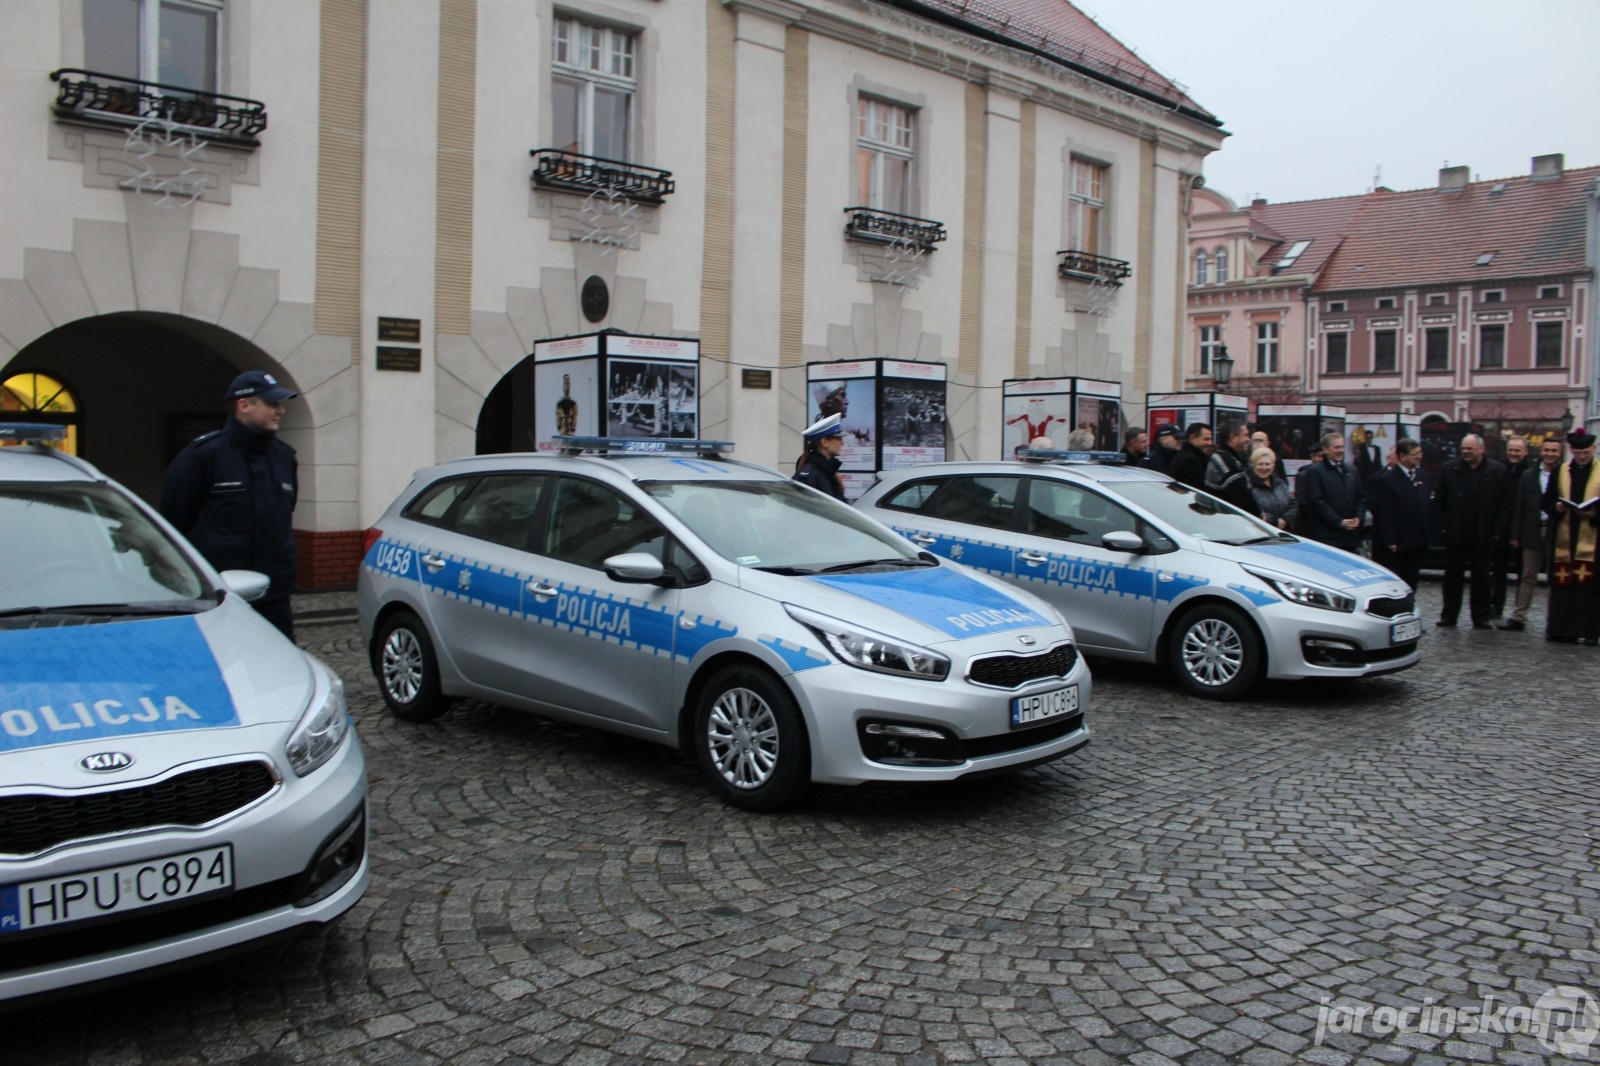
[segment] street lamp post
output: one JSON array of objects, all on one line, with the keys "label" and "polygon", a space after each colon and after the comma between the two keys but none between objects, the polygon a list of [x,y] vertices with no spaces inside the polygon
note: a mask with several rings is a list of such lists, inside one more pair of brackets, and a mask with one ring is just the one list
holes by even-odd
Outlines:
[{"label": "street lamp post", "polygon": [[1226,387],[1230,381],[1235,360],[1228,355],[1227,346],[1224,344],[1219,346],[1217,353],[1212,360],[1212,374],[1215,385],[1219,387]]},{"label": "street lamp post", "polygon": [[1569,407],[1563,414],[1559,421],[1563,438],[1571,431],[1575,421],[1575,416]]}]

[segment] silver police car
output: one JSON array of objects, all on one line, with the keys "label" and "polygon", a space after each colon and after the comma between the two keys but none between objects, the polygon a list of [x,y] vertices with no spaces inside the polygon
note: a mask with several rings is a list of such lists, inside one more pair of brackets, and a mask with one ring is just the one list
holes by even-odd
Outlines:
[{"label": "silver police car", "polygon": [[[0,951],[0,1001],[36,996],[166,966],[337,917],[358,902],[368,883],[365,767],[338,677],[264,621],[245,601],[267,591],[266,576],[241,570],[217,574],[160,517],[89,464],[43,445],[0,446],[0,554],[11,563],[0,589]],[[15,441],[60,436],[41,427],[0,426],[0,437]]]},{"label": "silver police car", "polygon": [[359,584],[359,618],[382,694],[397,717],[414,721],[435,718],[457,697],[475,697],[692,751],[710,782],[733,804],[756,811],[777,808],[808,783],[941,781],[1046,762],[1086,744],[1091,679],[1058,612],[1030,594],[923,553],[850,507],[767,469],[726,457],[731,445],[692,441],[563,439],[563,454],[480,455],[421,471],[369,533]]},{"label": "silver police car", "polygon": [[945,463],[889,472],[856,503],[861,510],[891,526],[919,547],[1029,588],[1063,611],[1086,653],[1164,664],[1184,689],[1203,698],[1228,699],[1243,695],[1258,679],[1353,678],[1392,672],[1415,666],[1422,629],[1410,588],[1393,574],[1360,556],[1280,532],[1224,502],[1149,470],[1101,463],[1098,454],[1041,453],[1024,462]]}]

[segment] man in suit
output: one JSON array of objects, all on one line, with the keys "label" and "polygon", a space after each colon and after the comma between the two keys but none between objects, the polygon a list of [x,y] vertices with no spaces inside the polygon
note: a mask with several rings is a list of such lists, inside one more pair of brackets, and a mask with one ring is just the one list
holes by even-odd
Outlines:
[{"label": "man in suit", "polygon": [[[1491,615],[1497,619],[1502,617],[1507,598],[1509,576],[1521,554],[1507,541],[1503,541],[1495,550],[1492,560],[1491,581]],[[1533,465],[1527,440],[1520,436],[1512,436],[1506,441],[1504,462],[1507,469],[1507,490],[1509,494],[1504,505],[1509,512],[1514,506],[1522,477]]]},{"label": "man in suit", "polygon": [[1297,493],[1300,497],[1301,532],[1309,538],[1352,552],[1359,550],[1365,507],[1365,497],[1360,478],[1353,468],[1344,463],[1345,439],[1341,432],[1325,434],[1321,441],[1323,458],[1303,468],[1297,480]]},{"label": "man in suit", "polygon": [[1394,445],[1396,464],[1374,476],[1371,482],[1372,557],[1375,562],[1393,571],[1415,590],[1418,584],[1421,560],[1428,546],[1431,488],[1426,472],[1421,469],[1421,444],[1415,439],[1403,438]]},{"label": "man in suit", "polygon": [[1214,449],[1212,427],[1208,423],[1194,422],[1185,427],[1185,442],[1179,451],[1173,455],[1166,472],[1170,477],[1199,491],[1206,491],[1205,473],[1208,460]]},{"label": "man in suit", "polygon": [[[1563,447],[1559,439],[1551,437],[1540,443],[1539,464],[1524,471],[1514,485],[1508,541],[1509,547],[1520,554],[1521,566],[1515,601],[1509,619],[1498,625],[1499,630],[1524,631],[1540,571],[1544,568],[1548,517],[1542,509],[1542,501],[1550,479],[1563,458]],[[1508,458],[1512,450],[1508,443]]]},{"label": "man in suit", "polygon": [[1455,628],[1462,603],[1466,572],[1471,571],[1470,612],[1474,628],[1490,630],[1492,557],[1495,547],[1505,539],[1510,517],[1504,505],[1507,496],[1505,466],[1485,456],[1483,438],[1471,433],[1461,440],[1458,457],[1443,465],[1434,499],[1434,520],[1446,550],[1442,613],[1437,627]]}]

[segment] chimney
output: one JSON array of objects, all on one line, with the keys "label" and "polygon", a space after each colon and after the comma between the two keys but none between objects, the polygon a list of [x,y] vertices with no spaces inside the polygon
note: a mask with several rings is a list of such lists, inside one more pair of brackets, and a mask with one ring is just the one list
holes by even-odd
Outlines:
[{"label": "chimney", "polygon": [[1257,197],[1252,200],[1251,206],[1265,206],[1269,201],[1263,197]]},{"label": "chimney", "polygon": [[1443,192],[1451,192],[1463,190],[1469,182],[1470,174],[1470,167],[1465,165],[1442,168],[1439,172],[1439,189]]},{"label": "chimney", "polygon": [[1561,177],[1564,166],[1564,154],[1556,153],[1533,157],[1532,164],[1531,179],[1536,182],[1557,180]]}]

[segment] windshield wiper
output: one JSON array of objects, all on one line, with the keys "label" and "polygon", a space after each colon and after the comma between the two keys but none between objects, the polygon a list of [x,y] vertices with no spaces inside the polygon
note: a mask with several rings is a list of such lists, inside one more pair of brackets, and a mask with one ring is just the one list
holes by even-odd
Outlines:
[{"label": "windshield wiper", "polygon": [[1278,533],[1273,533],[1262,536],[1250,538],[1225,540],[1220,542],[1235,546],[1246,546],[1291,539],[1286,534]]},{"label": "windshield wiper", "polygon": [[865,560],[836,564],[822,568],[819,572],[824,573],[834,573],[879,566],[892,566],[921,568],[937,564],[918,557],[913,558],[895,557],[896,558]]},{"label": "windshield wiper", "polygon": [[148,616],[198,613],[209,608],[209,602],[186,600],[130,603],[71,604],[48,606],[30,606],[0,611],[0,617],[13,617],[29,615]]}]

